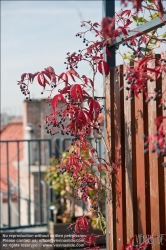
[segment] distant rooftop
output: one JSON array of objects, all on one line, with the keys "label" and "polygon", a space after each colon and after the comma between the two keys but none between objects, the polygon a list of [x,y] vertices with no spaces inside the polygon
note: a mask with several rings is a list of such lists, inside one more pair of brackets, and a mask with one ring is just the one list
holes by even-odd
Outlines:
[{"label": "distant rooftop", "polygon": [[[6,143],[3,143],[2,140],[18,140],[23,139],[23,127],[22,118],[18,117],[19,118],[14,118],[7,124],[1,129],[0,134],[1,143],[0,144],[0,164],[1,168],[0,185],[0,191],[3,192],[7,192],[7,184],[8,186],[7,179],[8,179],[6,167],[7,165],[6,153],[7,155],[6,147]],[[9,177],[13,182],[17,182],[17,177],[18,173],[17,169],[14,165],[13,162],[17,161],[17,147],[16,143],[9,143],[8,147],[9,153],[9,165],[10,173]],[[23,159],[23,143],[20,143],[20,160]]]}]

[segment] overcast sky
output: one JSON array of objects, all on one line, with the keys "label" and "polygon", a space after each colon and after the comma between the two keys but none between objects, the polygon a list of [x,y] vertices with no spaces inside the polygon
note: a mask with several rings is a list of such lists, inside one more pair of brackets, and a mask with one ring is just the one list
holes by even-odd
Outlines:
[{"label": "overcast sky", "polygon": [[[20,80],[21,74],[27,72],[32,73],[43,70],[45,67],[52,66],[57,74],[59,74],[65,70],[64,60],[67,52],[78,52],[79,49],[85,46],[82,42],[82,39],[74,37],[76,33],[82,30],[80,23],[81,20],[88,20],[101,22],[102,16],[102,1],[1,1],[1,112],[6,112],[13,115],[17,115],[22,114],[22,103],[25,96],[22,95],[17,84],[17,80]],[[41,98],[41,89],[35,80],[31,89],[31,94],[32,98]],[[96,80],[96,88],[98,92],[102,91],[102,78],[99,74]],[[90,74],[90,69],[86,66],[77,71],[81,74]],[[116,11],[120,11],[120,1],[116,1]]]}]

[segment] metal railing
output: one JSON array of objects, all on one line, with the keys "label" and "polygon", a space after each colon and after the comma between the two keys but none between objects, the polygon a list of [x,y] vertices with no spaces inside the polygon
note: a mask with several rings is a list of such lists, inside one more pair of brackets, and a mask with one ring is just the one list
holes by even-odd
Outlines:
[{"label": "metal railing", "polygon": [[[45,169],[49,164],[51,157],[60,157],[60,153],[65,151],[70,144],[70,138],[57,138],[53,146],[51,139],[41,139],[19,140],[1,140],[0,143],[1,158],[0,171],[0,230],[5,230],[48,225],[48,221],[53,219],[53,211],[49,208],[55,201],[55,191],[50,188],[51,184],[49,186],[44,180]],[[99,139],[98,144],[99,155],[101,158],[102,154],[101,142]],[[88,140],[92,142],[92,137]]]},{"label": "metal railing", "polygon": [[44,172],[49,162],[50,157],[52,156],[51,145],[51,139],[32,139],[30,140],[1,140],[0,143],[1,156],[0,175],[0,192],[1,196],[0,203],[0,230],[5,230],[25,227],[40,226],[46,225],[52,216],[51,212],[49,208],[53,198],[53,190],[51,190],[49,186],[44,180]]}]

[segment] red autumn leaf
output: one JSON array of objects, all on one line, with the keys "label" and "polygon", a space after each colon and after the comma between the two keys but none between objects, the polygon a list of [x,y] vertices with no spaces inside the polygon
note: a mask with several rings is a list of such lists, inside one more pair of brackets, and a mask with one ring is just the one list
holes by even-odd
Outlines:
[{"label": "red autumn leaf", "polygon": [[118,29],[115,29],[113,32],[114,36],[116,37],[120,35]]},{"label": "red autumn leaf", "polygon": [[160,67],[150,68],[147,67],[146,70],[149,71],[154,72],[156,76],[157,80],[159,76],[160,78]]},{"label": "red autumn leaf", "polygon": [[73,81],[75,82],[74,76],[77,76],[75,77],[80,78],[79,74],[73,69],[71,69],[65,73],[69,74]]},{"label": "red autumn leaf", "polygon": [[98,64],[98,71],[102,74],[103,74],[103,70],[104,70],[104,74],[107,76],[108,75],[110,70],[109,67],[109,66],[106,61],[100,61]]},{"label": "red autumn leaf", "polygon": [[153,58],[150,56],[146,56],[148,57],[145,57],[140,60],[139,59],[138,68],[137,66],[138,70],[144,65],[146,64],[144,63],[146,63]]},{"label": "red autumn leaf", "polygon": [[65,102],[65,100],[62,94],[59,94],[55,95],[51,103],[52,107],[55,108],[58,106],[58,100],[60,100],[64,102]]},{"label": "red autumn leaf", "polygon": [[89,109],[90,107],[89,111],[89,115],[92,121],[93,119],[96,120],[97,120],[98,117],[100,112],[100,103],[99,105],[98,101],[90,99],[88,101]]},{"label": "red autumn leaf", "polygon": [[80,119],[83,123],[84,121],[86,125],[86,121],[87,119],[83,111],[80,111],[77,116],[77,119]]},{"label": "red autumn leaf", "polygon": [[79,84],[76,84],[72,85],[72,86],[70,90],[70,95],[72,98],[72,99],[77,101],[79,98],[83,101],[83,94],[81,86]]},{"label": "red autumn leaf", "polygon": [[41,73],[40,72],[37,76],[38,83],[43,87],[45,88],[46,84],[45,78],[43,74]]},{"label": "red autumn leaf", "polygon": [[115,18],[107,17],[106,17],[102,19],[101,28],[102,33],[103,37],[107,40],[107,39],[111,38],[112,41],[113,37],[113,32],[115,24]]},{"label": "red autumn leaf", "polygon": [[21,81],[24,81],[25,77],[26,77],[27,73],[25,73],[21,75]]},{"label": "red autumn leaf", "polygon": [[58,78],[58,81],[62,80],[66,82],[67,84],[68,80],[68,75],[67,74],[63,72],[63,73],[60,74]]},{"label": "red autumn leaf", "polygon": [[99,56],[94,56],[93,55],[92,60],[101,60],[101,57]]},{"label": "red autumn leaf", "polygon": [[28,74],[28,79],[31,83],[33,81],[33,77],[34,78],[32,73],[28,73],[27,76]]},{"label": "red autumn leaf", "polygon": [[[34,79],[35,75],[31,73],[28,73],[28,80],[32,83]],[[37,72],[37,74],[38,74],[38,73]]]},{"label": "red autumn leaf", "polygon": [[126,10],[122,11],[122,13],[120,13],[121,16],[126,15],[130,16],[129,15],[131,14],[131,10]]},{"label": "red autumn leaf", "polygon": [[70,92],[70,90],[71,86],[67,86],[63,88],[60,92],[61,94],[65,94]]},{"label": "red autumn leaf", "polygon": [[130,240],[129,244],[132,246],[133,241],[135,237],[134,235]]},{"label": "red autumn leaf", "polygon": [[83,140],[82,142],[82,146],[83,150],[86,150],[87,149],[86,144],[86,140]]},{"label": "red autumn leaf", "polygon": [[88,84],[88,81],[91,85],[93,89],[94,88],[94,84],[92,80],[84,75],[82,77],[86,85]]},{"label": "red autumn leaf", "polygon": [[84,243],[85,245],[91,247],[89,246],[93,245],[95,246],[96,244],[97,236],[93,234],[89,235],[86,235],[84,238]]},{"label": "red autumn leaf", "polygon": [[50,80],[51,80],[51,76],[49,72],[45,70],[43,71],[42,71],[39,73],[46,75],[49,79]]},{"label": "red autumn leaf", "polygon": [[92,24],[94,25],[92,26],[96,27],[101,26],[96,22]]},{"label": "red autumn leaf", "polygon": [[83,216],[84,217],[81,217],[76,220],[75,229],[76,233],[79,233],[84,230],[84,231],[88,231],[89,228],[88,221],[87,217]]},{"label": "red autumn leaf", "polygon": [[83,110],[84,114],[87,118],[85,119],[89,120],[91,119],[91,118],[88,111],[84,110],[84,112]]},{"label": "red autumn leaf", "polygon": [[45,69],[45,70],[49,72],[51,74],[55,74],[55,73],[54,69],[50,66]]},{"label": "red autumn leaf", "polygon": [[119,29],[126,37],[128,33],[126,29],[127,28],[125,28],[121,26],[119,26]]},{"label": "red autumn leaf", "polygon": [[[161,0],[154,0],[151,2],[153,2],[158,10],[161,17],[163,16],[164,12],[164,10],[163,5]],[[142,1],[144,4],[144,0],[130,0],[132,3],[133,3],[133,7],[135,8],[137,13],[142,9]],[[126,7],[129,1],[129,0],[122,0],[121,0],[121,3],[125,5]]]},{"label": "red autumn leaf", "polygon": [[127,19],[127,21],[125,25],[124,24],[124,28],[126,28],[132,23],[133,23],[131,20]]},{"label": "red autumn leaf", "polygon": [[160,125],[164,118],[166,118],[166,117],[162,116],[160,116],[156,118],[155,119],[154,121],[156,126],[160,126]]},{"label": "red autumn leaf", "polygon": [[39,73],[41,74],[44,76],[44,80],[45,79],[47,84],[50,84],[46,78],[46,75],[49,79],[50,80],[52,81],[52,77],[49,73],[48,71],[44,70]]},{"label": "red autumn leaf", "polygon": [[45,70],[47,73],[47,75],[48,73],[50,77],[48,78],[51,78],[51,81],[52,83],[56,83],[56,77],[54,69],[50,66],[45,69]]},{"label": "red autumn leaf", "polygon": [[108,168],[106,164],[105,163],[101,163],[97,165],[97,166],[99,172],[102,170],[108,170]]}]

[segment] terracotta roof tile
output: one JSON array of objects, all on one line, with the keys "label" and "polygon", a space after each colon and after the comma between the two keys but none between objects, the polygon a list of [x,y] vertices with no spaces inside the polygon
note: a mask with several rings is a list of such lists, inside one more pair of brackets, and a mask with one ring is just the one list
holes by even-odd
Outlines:
[{"label": "terracotta roof tile", "polygon": [[[3,192],[7,192],[7,145],[4,141],[3,143],[2,140],[19,140],[23,139],[23,124],[20,120],[19,122],[15,120],[13,123],[9,123],[3,130],[0,134],[1,139],[0,148],[0,190]],[[18,173],[17,169],[14,165],[14,162],[18,161],[17,156],[17,143],[15,142],[9,142],[8,145],[8,154],[9,158],[8,162],[9,168],[9,177],[11,181],[12,179],[11,185],[13,185],[13,183],[17,183],[17,179]],[[23,142],[21,142],[20,144],[19,142],[20,156],[20,160],[24,159],[23,158]]]}]

